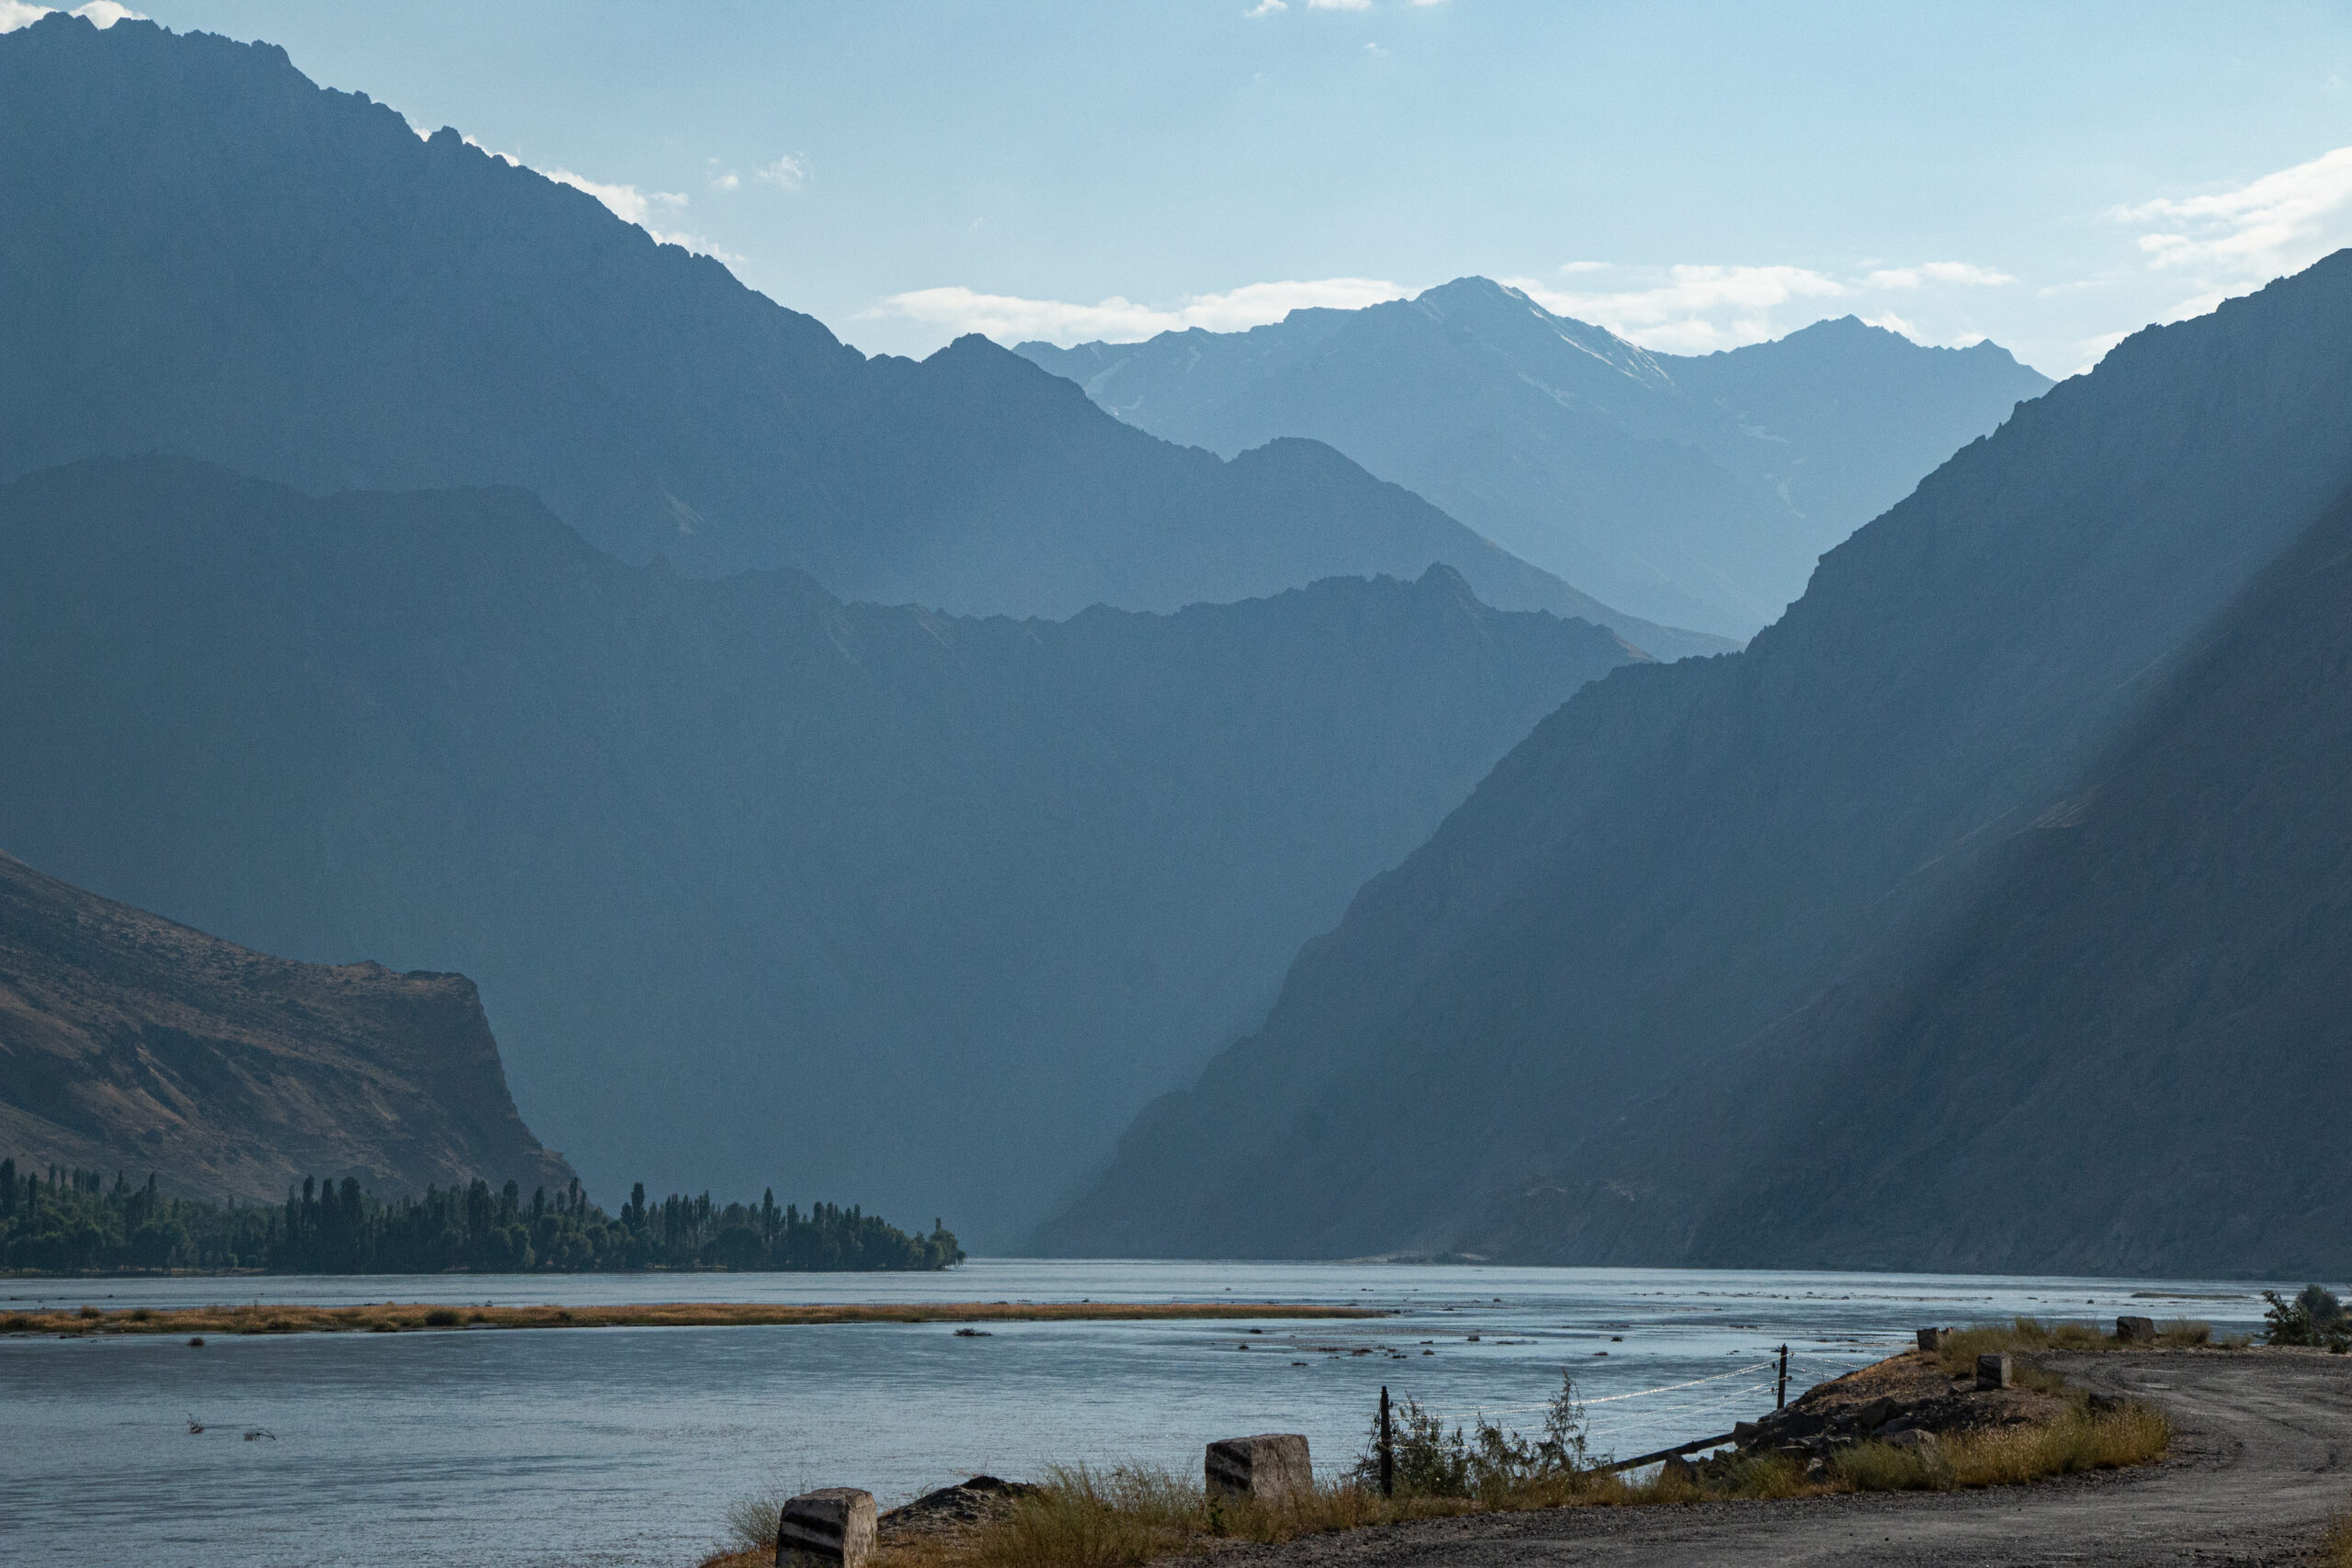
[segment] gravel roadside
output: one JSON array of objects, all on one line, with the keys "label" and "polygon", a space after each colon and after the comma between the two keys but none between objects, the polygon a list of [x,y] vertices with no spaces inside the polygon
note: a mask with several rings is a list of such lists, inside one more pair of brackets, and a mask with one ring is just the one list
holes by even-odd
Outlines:
[{"label": "gravel roadside", "polygon": [[1498,1568],[1507,1564],[1670,1564],[1697,1568],[1896,1562],[1957,1568],[2064,1562],[2098,1568],[2181,1564],[2308,1565],[2328,1520],[2352,1509],[2352,1359],[2312,1351],[2265,1349],[2245,1352],[2154,1351],[2044,1355],[2035,1359],[2083,1385],[2155,1402],[2176,1423],[2175,1447],[2164,1461],[2131,1472],[2095,1472],[2023,1486],[1946,1494],[1853,1495],[1782,1502],[1741,1502],[1477,1516],[1311,1538],[1275,1547],[1237,1547],[1216,1554],[1217,1568],[1329,1568],[1339,1563],[1396,1568]]}]

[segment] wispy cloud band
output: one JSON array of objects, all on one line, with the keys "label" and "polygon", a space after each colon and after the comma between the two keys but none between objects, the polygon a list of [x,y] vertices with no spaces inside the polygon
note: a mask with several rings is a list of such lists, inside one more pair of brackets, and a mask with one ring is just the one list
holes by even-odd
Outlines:
[{"label": "wispy cloud band", "polygon": [[[89,20],[102,30],[122,20],[148,20],[146,16],[113,0],[90,0],[85,4],[71,8],[69,14]],[[25,0],[0,0],[0,33],[17,30],[60,8],[28,3]]]},{"label": "wispy cloud band", "polygon": [[2172,320],[2210,310],[2222,299],[2303,267],[2352,241],[2352,147],[2345,147],[2231,189],[2182,197],[2165,197],[2113,208],[2106,215],[2113,221],[2143,229],[2134,243],[2152,266],[2185,276],[2193,291],[2174,308]]},{"label": "wispy cloud band", "polygon": [[[1926,290],[2000,287],[2018,281],[2005,272],[1966,262],[1932,262],[1900,267],[1873,267],[1850,276],[1789,265],[1680,265],[1661,268],[1622,267],[1580,261],[1558,269],[1569,286],[1529,276],[1503,279],[1555,314],[1594,322],[1647,348],[1678,353],[1705,353],[1766,340],[1804,324],[1828,302],[1842,302],[1860,312],[1880,309],[1864,319],[1917,338],[1922,336],[1908,321],[1885,309],[1879,298],[1890,294],[1915,296]],[[1619,288],[1590,287],[1611,276],[1624,280]]]},{"label": "wispy cloud band", "polygon": [[1405,296],[1410,291],[1390,281],[1355,277],[1256,283],[1221,293],[1191,296],[1171,306],[1146,306],[1114,295],[1092,305],[983,293],[957,286],[922,289],[890,296],[867,313],[868,318],[897,317],[948,328],[958,333],[977,332],[1004,343],[1040,339],[1066,346],[1088,341],[1134,342],[1162,333],[1197,327],[1215,332],[1238,331],[1279,321],[1293,310],[1315,307],[1356,309]]}]

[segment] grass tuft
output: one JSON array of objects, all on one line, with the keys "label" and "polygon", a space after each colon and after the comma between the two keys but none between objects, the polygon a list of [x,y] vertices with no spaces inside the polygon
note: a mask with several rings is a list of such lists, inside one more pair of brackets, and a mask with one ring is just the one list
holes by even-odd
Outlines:
[{"label": "grass tuft", "polygon": [[2172,1435],[2169,1420],[2152,1407],[2131,1403],[2119,1411],[2092,1414],[2077,1406],[2046,1424],[2025,1424],[1953,1435],[1930,1450],[1917,1452],[1878,1442],[1859,1445],[1840,1455],[1832,1468],[1846,1489],[1860,1491],[1939,1490],[2014,1484],[2091,1470],[2126,1467],[2150,1461],[2168,1449]]},{"label": "grass tuft", "polygon": [[777,1484],[756,1495],[738,1498],[728,1506],[724,1518],[730,1552],[762,1554],[773,1558],[783,1506],[797,1493],[792,1489]]},{"label": "grass tuft", "polygon": [[[1937,1354],[1939,1366],[1948,1376],[1958,1377],[1973,1373],[1978,1355],[1989,1353],[2027,1354],[2052,1350],[2095,1351],[2143,1348],[2120,1340],[2094,1323],[2079,1320],[2048,1321],[2020,1314],[2008,1325],[1977,1325],[1955,1330],[1942,1337]],[[2211,1325],[2200,1320],[2175,1319],[2158,1325],[2157,1347],[2168,1348],[2191,1348],[2215,1343]],[[2245,1337],[2233,1337],[2221,1342],[2224,1348],[2243,1348],[2250,1342]]]},{"label": "grass tuft", "polygon": [[2324,1568],[2352,1568],[2352,1515],[2339,1519],[2332,1526],[2323,1542],[2320,1560]]}]

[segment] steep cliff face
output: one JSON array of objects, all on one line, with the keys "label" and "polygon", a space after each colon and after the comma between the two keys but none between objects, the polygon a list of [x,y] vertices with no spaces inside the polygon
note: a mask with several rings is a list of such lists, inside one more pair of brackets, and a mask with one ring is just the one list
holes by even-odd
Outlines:
[{"label": "steep cliff face", "polygon": [[1412,581],[1340,579],[1272,597],[1154,615],[1097,608],[1058,623],[841,603],[797,571],[698,581],[605,557],[517,490],[310,497],[180,459],[81,463],[0,487],[0,728],[19,765],[0,770],[0,834],[20,853],[81,884],[278,953],[464,971],[481,984],[521,1105],[594,1184],[849,1189],[888,1213],[949,1206],[1001,1247],[1105,1148],[1125,1118],[1261,1012],[1297,944],[1336,919],[1362,878],[1403,856],[1543,715],[1587,681],[1637,656],[1593,625],[1490,609],[1442,567]]},{"label": "steep cliff face", "polygon": [[[2337,503],[2213,626],[2146,676],[2151,710],[2060,800],[2015,837],[1998,876],[1943,943],[1871,971],[1747,1046],[1732,1064],[1757,1089],[1744,1100],[1754,1151],[1739,1179],[1657,1185],[1683,1213],[1691,1249],[1721,1261],[1842,1259],[1944,1270],[2334,1276],[2352,1268],[2341,1163],[2344,1108],[2352,1104],[2352,497]],[[1685,1101],[1660,1105],[1640,1119],[1652,1133],[1698,1108]]]},{"label": "steep cliff face", "polygon": [[166,1187],[195,1196],[274,1201],[304,1176],[352,1177],[383,1196],[471,1181],[560,1186],[572,1175],[562,1156],[542,1147],[517,1114],[474,985],[461,975],[392,972],[373,962],[325,967],[261,954],[89,893],[0,854],[0,1149],[34,1169],[51,1165],[159,1175]]},{"label": "steep cliff face", "polygon": [[[2008,870],[2011,841],[2087,788],[2098,761],[2143,715],[2154,672],[2205,629],[2352,481],[2352,252],[2203,317],[2143,333],[1953,457],[1905,501],[1826,557],[1804,598],[1738,656],[1616,671],[1551,716],[1412,858],[1361,892],[1340,929],[1302,952],[1265,1030],[1137,1122],[1111,1172],[1047,1238],[1069,1250],[1350,1255],[1507,1235],[1520,1255],[1658,1262],[1719,1260],[1682,1227],[1570,1204],[1554,1221],[1489,1224],[1496,1193],[1668,1183],[1725,1156],[1698,1129],[1738,1117],[1737,1050],[1860,975],[1901,975],[1939,952]],[[1281,1204],[1240,1201],[1243,1190],[1284,1192]]]}]

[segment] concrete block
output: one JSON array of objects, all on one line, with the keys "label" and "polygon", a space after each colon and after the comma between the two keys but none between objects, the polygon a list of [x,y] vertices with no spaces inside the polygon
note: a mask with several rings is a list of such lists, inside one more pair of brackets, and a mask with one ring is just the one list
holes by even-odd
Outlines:
[{"label": "concrete block", "polygon": [[2154,1344],[2157,1337],[2157,1328],[2153,1319],[2143,1316],[2119,1316],[2116,1321],[2116,1337],[2122,1342]]},{"label": "concrete block", "polygon": [[1312,1490],[1312,1473],[1306,1437],[1297,1434],[1267,1434],[1212,1442],[1205,1447],[1204,1478],[1207,1490],[1212,1495],[1246,1496],[1262,1502],[1277,1501]]},{"label": "concrete block", "polygon": [[1919,1351],[1932,1353],[1939,1350],[1944,1330],[1937,1327],[1927,1327],[1917,1330],[1917,1344]]},{"label": "concrete block", "polygon": [[782,1507],[779,1521],[775,1562],[781,1568],[795,1564],[833,1564],[842,1568],[864,1568],[873,1555],[876,1539],[876,1509],[873,1495],[858,1488],[824,1488],[789,1499]]},{"label": "concrete block", "polygon": [[1986,1353],[1979,1356],[1976,1364],[1976,1386],[1978,1390],[1996,1390],[2012,1386],[2012,1359],[2007,1353]]}]

